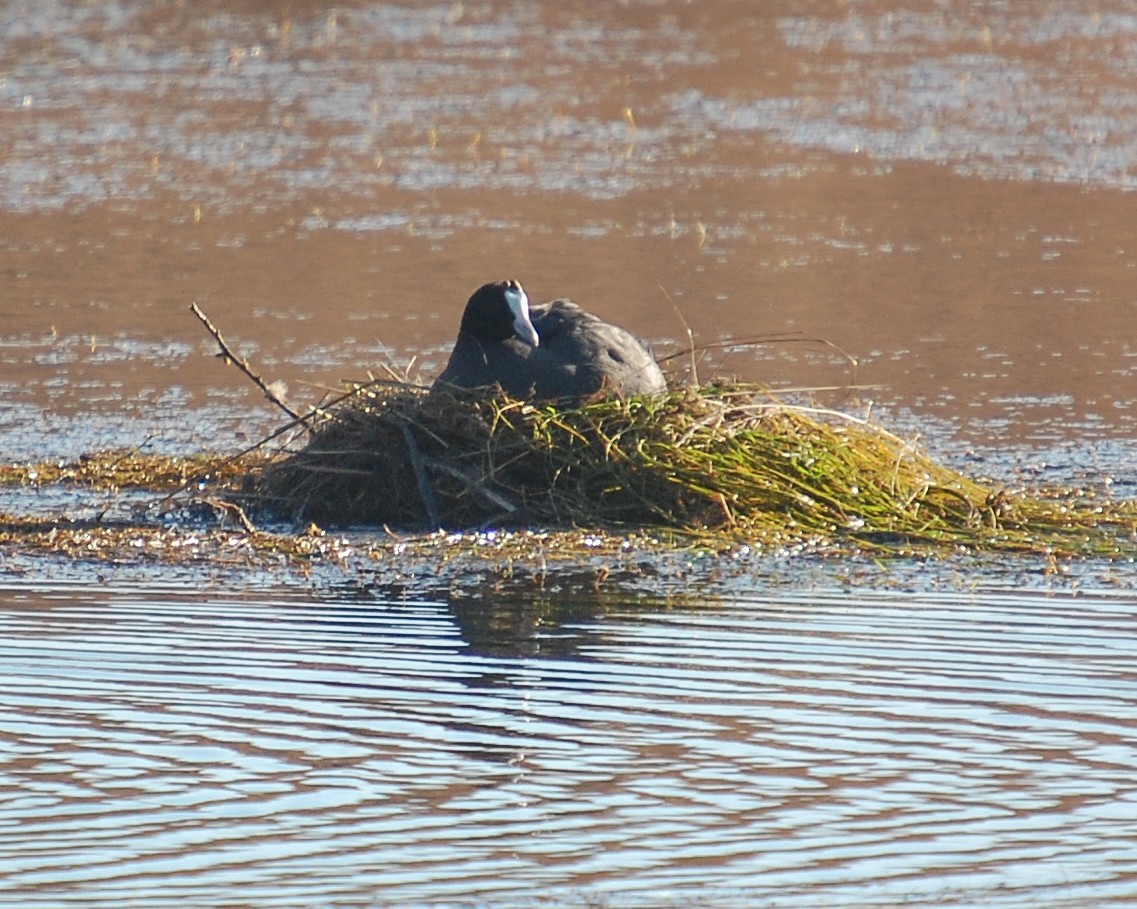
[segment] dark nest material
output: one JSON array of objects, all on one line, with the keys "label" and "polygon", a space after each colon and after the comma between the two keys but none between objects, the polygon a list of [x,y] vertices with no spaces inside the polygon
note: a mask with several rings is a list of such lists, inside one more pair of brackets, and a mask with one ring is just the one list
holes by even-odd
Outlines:
[{"label": "dark nest material", "polygon": [[253,501],[279,516],[337,526],[366,524],[413,529],[537,526],[611,529],[666,529],[781,545],[805,539],[855,541],[858,545],[895,551],[936,544],[981,549],[1112,554],[1133,546],[1137,515],[1133,503],[1099,501],[1074,494],[1046,498],[1003,490],[968,478],[932,461],[918,447],[870,423],[834,412],[788,407],[751,386],[715,386],[680,390],[658,399],[606,400],[562,410],[522,401],[465,394],[426,394],[406,386],[374,383],[355,387],[341,402],[309,421],[305,446],[268,465],[253,481]]}]

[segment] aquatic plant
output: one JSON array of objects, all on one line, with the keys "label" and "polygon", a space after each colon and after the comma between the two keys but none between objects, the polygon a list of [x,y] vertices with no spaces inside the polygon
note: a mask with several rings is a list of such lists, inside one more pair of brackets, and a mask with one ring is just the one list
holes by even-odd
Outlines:
[{"label": "aquatic plant", "polygon": [[631,529],[668,530],[703,539],[780,546],[808,540],[886,551],[913,551],[923,546],[1046,552],[1112,552],[1133,541],[1137,528],[1137,507],[1131,502],[1100,501],[1070,492],[1045,497],[974,480],[934,461],[919,446],[865,420],[832,411],[788,406],[755,386],[718,384],[677,390],[661,398],[607,399],[565,409],[501,397],[463,393],[427,395],[404,384],[380,382],[353,386],[343,398],[310,421],[305,445],[259,470],[245,499],[277,515],[329,525],[386,525],[399,528],[588,527],[619,532]]}]

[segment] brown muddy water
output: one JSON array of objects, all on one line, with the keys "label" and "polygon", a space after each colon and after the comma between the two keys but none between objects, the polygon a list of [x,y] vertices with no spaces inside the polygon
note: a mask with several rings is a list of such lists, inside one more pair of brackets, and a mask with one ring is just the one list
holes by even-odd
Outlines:
[{"label": "brown muddy water", "polygon": [[[6,460],[68,457],[96,447],[237,448],[278,422],[245,381],[223,365],[187,307],[196,300],[238,347],[298,405],[388,362],[432,376],[443,364],[465,297],[482,281],[515,275],[537,299],[567,294],[650,340],[661,355],[734,337],[764,341],[708,350],[697,375],[729,374],[880,418],[957,465],[1013,482],[1088,484],[1105,494],[1136,495],[1137,4],[1130,2],[673,2],[159,2],[53,0],[0,4],[0,439]],[[217,906],[439,905],[1121,907],[1137,902],[1137,569],[1086,562],[1048,579],[1037,564],[822,565],[788,554],[713,573],[680,566],[636,584],[414,583],[396,589],[374,581],[22,562],[0,578],[0,905]],[[38,507],[67,509],[56,489]],[[681,381],[689,357],[668,361]]]}]

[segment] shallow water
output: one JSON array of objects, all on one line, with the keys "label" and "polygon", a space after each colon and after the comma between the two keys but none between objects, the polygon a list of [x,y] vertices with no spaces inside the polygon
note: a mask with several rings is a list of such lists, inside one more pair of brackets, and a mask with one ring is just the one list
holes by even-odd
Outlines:
[{"label": "shallow water", "polygon": [[[50,0],[0,6],[0,440],[8,460],[68,457],[92,448],[239,449],[281,422],[250,385],[223,363],[187,307],[197,300],[235,346],[300,405],[389,361],[430,377],[441,367],[465,298],[483,280],[519,276],[536,299],[568,294],[652,341],[662,356],[697,341],[761,337],[763,344],[708,351],[697,375],[732,374],[879,418],[967,470],[1027,484],[1071,483],[1133,498],[1137,10],[1129,0],[991,2],[661,2],[295,3],[279,0],[181,4]],[[0,574],[0,905],[525,905],[1121,907],[1135,902],[1136,574],[1131,563],[1054,566],[1027,559],[889,565],[753,555],[710,568],[679,552],[600,583],[470,570],[458,585],[371,564],[281,577],[207,565],[163,567],[9,560]],[[0,511],[67,512],[106,507],[62,489],[1,493]],[[684,354],[668,361],[678,380],[689,378]]]},{"label": "shallow water", "polygon": [[1032,595],[1002,591],[917,596],[830,590],[753,592],[725,603],[607,602],[598,597],[422,599],[262,592],[247,595],[111,586],[6,586],[2,616],[4,802],[0,810],[0,903],[52,907],[73,899],[142,906],[247,904],[528,905],[556,893],[559,904],[627,906],[1123,906],[1137,898],[1137,844],[1134,840],[1137,698],[1133,596]]}]

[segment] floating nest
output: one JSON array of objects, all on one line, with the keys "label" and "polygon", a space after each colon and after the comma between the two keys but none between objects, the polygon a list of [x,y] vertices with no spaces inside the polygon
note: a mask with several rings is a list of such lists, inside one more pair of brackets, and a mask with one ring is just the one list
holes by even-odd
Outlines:
[{"label": "floating nest", "polygon": [[[292,422],[244,452],[166,456],[138,451],[89,453],[74,461],[0,465],[0,487],[98,488],[100,495],[84,505],[80,494],[60,515],[26,514],[0,514],[0,550],[7,554],[49,554],[123,564],[142,559],[173,563],[251,564],[348,560],[353,552],[382,561],[399,577],[413,561],[432,577],[464,553],[480,565],[488,552],[509,571],[515,559],[542,566],[556,557],[588,565],[600,546],[608,553],[737,552],[756,545],[783,551],[805,545],[821,553],[934,556],[945,551],[1043,554],[1048,572],[1062,556],[1094,556],[1132,563],[1137,557],[1137,503],[1082,489],[1026,491],[968,477],[932,460],[915,444],[862,419],[828,410],[790,407],[758,387],[732,384],[680,389],[660,398],[598,401],[569,409],[472,393],[433,394],[399,381],[352,385],[336,400],[302,415],[288,408],[231,348],[195,304],[195,311],[223,352]],[[362,525],[397,530],[518,530],[510,533],[332,536],[322,529]],[[270,453],[274,441],[300,426],[300,444]],[[301,522],[295,533],[261,524],[262,516]],[[153,502],[141,498],[148,490],[162,495]]]},{"label": "floating nest", "polygon": [[379,525],[403,529],[511,527],[590,527],[609,530],[664,529],[779,545],[809,539],[856,541],[862,547],[910,550],[913,545],[942,544],[982,549],[1111,553],[1137,533],[1137,513],[1132,502],[1100,502],[1082,493],[1042,497],[1008,491],[964,476],[933,461],[915,445],[865,421],[834,412],[786,406],[756,387],[732,385],[679,390],[661,398],[600,401],[569,409],[468,393],[430,394],[405,386],[377,384],[356,386],[335,405],[309,419],[305,445],[268,465],[252,481],[249,501],[278,516],[330,526]]}]

